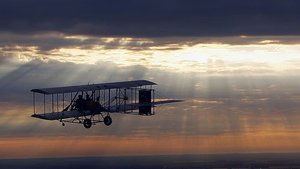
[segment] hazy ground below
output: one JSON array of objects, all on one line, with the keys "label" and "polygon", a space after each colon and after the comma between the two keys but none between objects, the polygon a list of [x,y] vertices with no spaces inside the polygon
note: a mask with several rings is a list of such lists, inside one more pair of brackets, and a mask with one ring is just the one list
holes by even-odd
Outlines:
[{"label": "hazy ground below", "polygon": [[194,155],[173,155],[151,156],[130,156],[108,157],[90,157],[68,158],[52,158],[30,159],[12,159],[0,160],[0,168],[11,169],[29,168],[32,169],[44,169],[65,168],[80,169],[84,168],[91,169],[97,168],[114,169],[153,169],[157,168],[172,169],[209,168],[290,168],[300,168],[300,153],[280,154],[265,154],[261,153],[259,154],[228,154]]}]

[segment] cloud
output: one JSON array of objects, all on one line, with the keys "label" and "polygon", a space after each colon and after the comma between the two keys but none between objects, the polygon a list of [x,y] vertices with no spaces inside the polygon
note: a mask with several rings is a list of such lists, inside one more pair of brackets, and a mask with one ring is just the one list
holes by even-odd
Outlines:
[{"label": "cloud", "polygon": [[73,35],[111,36],[128,37],[159,37],[182,36],[213,37],[231,36],[250,35],[254,36],[271,35],[299,35],[300,25],[298,21],[300,1],[294,0],[255,0],[246,2],[238,0],[208,0],[202,1],[166,0],[162,1],[154,0],[144,1],[132,0],[128,1],[116,0],[91,0],[87,1],[83,0],[30,0],[26,1],[18,0],[2,0],[0,3],[0,30],[5,31],[24,34],[33,34],[39,32],[46,32],[53,31]]},{"label": "cloud", "polygon": [[66,48],[87,49],[91,49],[95,48],[103,50],[118,49],[124,49],[134,51],[141,51],[152,50],[153,47],[156,50],[176,50],[180,49],[185,45],[194,45],[196,44],[195,40],[191,39],[179,39],[169,38],[165,39],[133,38],[111,37],[110,38],[106,37],[80,36],[69,36],[64,34],[51,32],[53,33],[43,33],[32,35],[19,34],[11,33],[0,33],[0,46],[4,52],[13,51],[23,51],[30,50],[29,48],[37,50],[41,53],[46,54],[52,54],[48,52],[56,49]]},{"label": "cloud", "polygon": [[[74,85],[93,83],[133,80],[145,79],[157,81],[156,80],[161,82],[163,88],[168,87],[167,91],[176,86],[179,87],[181,82],[176,80],[175,84],[175,79],[180,77],[182,75],[174,73],[167,72],[157,69],[149,69],[143,66],[136,65],[128,66],[120,66],[112,62],[102,62],[100,61],[95,64],[77,64],[69,62],[61,62],[53,60],[50,60],[46,62],[39,60],[33,60],[26,63],[21,63],[13,62],[7,65],[9,67],[13,65],[17,68],[10,71],[6,71],[7,73],[0,77],[0,92],[1,90],[0,102],[16,102],[30,104],[31,97],[29,91],[33,88],[40,88],[57,86]],[[169,87],[168,81],[173,81],[173,87]],[[181,94],[185,95],[186,90],[182,88]],[[173,96],[178,96],[179,93],[174,93]],[[189,84],[185,84],[192,87],[193,83]],[[191,80],[185,80],[188,82]]]},{"label": "cloud", "polygon": [[149,38],[135,38],[113,37],[80,36],[69,36],[65,34],[54,32],[49,33],[27,34],[5,33],[1,32],[0,35],[0,49],[1,55],[14,55],[11,53],[30,53],[25,55],[35,58],[39,55],[46,57],[59,53],[58,49],[70,49],[93,50],[105,52],[118,49],[134,52],[142,52],[147,53],[155,51],[172,51],[184,49],[188,47],[191,47],[202,44],[202,46],[214,44],[219,45],[221,44],[226,45],[262,45],[260,46],[271,44],[271,45],[282,44],[300,44],[300,36],[245,36],[223,37],[171,37]]},{"label": "cloud", "polygon": [[[99,62],[95,64],[79,64],[50,60],[46,62],[39,60],[35,60],[25,63],[16,62],[12,61],[4,63],[8,66],[15,65],[15,69],[10,71],[0,78],[0,104],[1,108],[0,119],[0,137],[41,136],[97,135],[125,137],[130,136],[138,137],[161,136],[179,134],[196,136],[211,135],[221,135],[229,131],[233,133],[241,133],[255,130],[257,126],[267,127],[273,120],[272,127],[299,127],[297,119],[299,107],[299,76],[263,75],[218,75],[187,73],[177,73],[164,70],[147,68],[143,66],[120,66],[111,62]],[[161,98],[175,98],[186,99],[186,102],[156,108],[157,115],[149,118],[135,116],[113,115],[114,121],[113,127],[105,128],[96,126],[87,133],[81,125],[69,125],[64,129],[56,122],[42,121],[30,118],[32,110],[32,96],[29,89],[37,88],[95,83],[129,80],[147,79],[158,83],[156,97]]]}]

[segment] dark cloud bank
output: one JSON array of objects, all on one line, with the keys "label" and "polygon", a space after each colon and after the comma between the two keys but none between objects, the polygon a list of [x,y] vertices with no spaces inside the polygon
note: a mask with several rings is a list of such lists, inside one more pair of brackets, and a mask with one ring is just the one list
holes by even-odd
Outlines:
[{"label": "dark cloud bank", "polygon": [[[300,16],[300,2],[295,0],[254,0],[250,1],[232,0],[205,0],[201,1],[193,0],[186,1],[182,0],[165,0],[161,1],[155,0],[129,0],[125,1],[121,0],[12,0],[2,0],[0,3],[0,45],[2,51],[9,50],[17,50],[15,46],[30,47],[36,47],[40,54],[49,54],[48,51],[61,48],[70,48],[74,47],[84,49],[91,49],[96,46],[105,49],[125,49],[139,51],[151,50],[151,47],[163,47],[163,50],[176,50],[181,48],[186,45],[191,46],[202,43],[218,43],[234,45],[261,44],[265,40],[269,41],[266,43],[289,44],[299,44],[300,26],[298,19]],[[73,38],[65,38],[69,35],[85,35],[87,39]],[[115,37],[115,39],[109,42],[105,41],[104,37]],[[123,37],[133,37],[124,44]]]},{"label": "dark cloud bank", "polygon": [[196,36],[200,37],[211,36],[229,36],[250,35],[254,36],[267,35],[300,35],[300,30],[299,18],[300,16],[300,2],[296,0],[254,0],[250,1],[232,0],[203,0],[205,1],[191,0],[187,1],[183,0],[149,0],[145,1],[135,0],[62,0],[2,0],[0,3],[0,31],[27,34],[52,31],[68,34],[74,34],[104,36],[149,37],[184,36]]}]

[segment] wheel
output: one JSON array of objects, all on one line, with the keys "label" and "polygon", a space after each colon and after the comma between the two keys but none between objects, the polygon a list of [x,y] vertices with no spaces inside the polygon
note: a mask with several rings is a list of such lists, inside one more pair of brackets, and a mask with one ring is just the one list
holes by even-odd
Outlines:
[{"label": "wheel", "polygon": [[104,116],[104,123],[107,127],[108,126],[112,124],[112,118],[110,116],[106,116],[105,118]]},{"label": "wheel", "polygon": [[84,119],[83,124],[84,127],[86,128],[90,128],[92,125],[92,123],[90,119]]}]

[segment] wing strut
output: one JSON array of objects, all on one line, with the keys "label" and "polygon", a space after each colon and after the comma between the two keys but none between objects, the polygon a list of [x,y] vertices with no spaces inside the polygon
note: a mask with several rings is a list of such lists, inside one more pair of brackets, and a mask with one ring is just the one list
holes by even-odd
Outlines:
[{"label": "wing strut", "polygon": [[76,92],[75,96],[73,98],[70,103],[67,107],[63,109],[63,111],[67,111],[69,108],[73,103],[75,99],[78,94],[78,92]]}]

